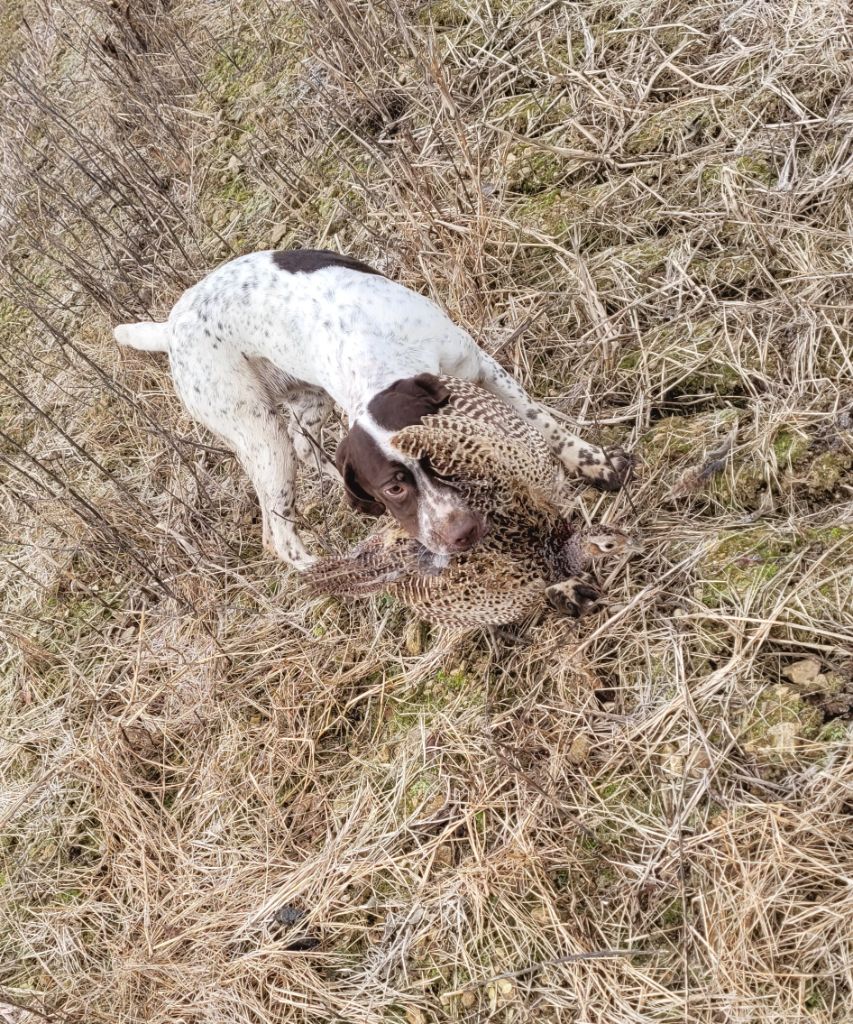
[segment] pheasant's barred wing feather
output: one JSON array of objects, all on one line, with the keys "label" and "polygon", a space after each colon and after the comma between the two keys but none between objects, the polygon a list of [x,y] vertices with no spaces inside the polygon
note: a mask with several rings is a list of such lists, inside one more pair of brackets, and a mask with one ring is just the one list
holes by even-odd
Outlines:
[{"label": "pheasant's barred wing feather", "polygon": [[524,441],[502,434],[492,425],[459,418],[451,414],[440,413],[424,418],[421,424],[404,428],[393,436],[391,444],[402,453],[416,459],[428,457],[434,470],[441,475],[475,483],[488,483],[494,491],[517,497],[528,496],[537,501],[559,503],[559,474],[549,453],[534,450]]},{"label": "pheasant's barred wing feather", "polygon": [[546,584],[539,574],[529,568],[525,570],[508,557],[491,553],[487,563],[481,558],[475,557],[436,576],[412,575],[389,588],[394,595],[423,618],[437,625],[460,627],[507,624],[516,621],[528,612],[543,604]]},{"label": "pheasant's barred wing feather", "polygon": [[513,409],[478,385],[442,375],[440,379],[449,392],[448,404],[436,413],[422,418],[420,424],[404,428],[391,439],[394,447],[413,458],[429,457],[431,465],[439,474],[471,482],[489,482],[495,494],[502,493],[560,505],[560,479],[556,463],[544,439]]},{"label": "pheasant's barred wing feather", "polygon": [[342,556],[323,559],[300,573],[309,595],[365,596],[386,590],[396,582],[422,569],[424,548],[395,527],[372,535]]}]

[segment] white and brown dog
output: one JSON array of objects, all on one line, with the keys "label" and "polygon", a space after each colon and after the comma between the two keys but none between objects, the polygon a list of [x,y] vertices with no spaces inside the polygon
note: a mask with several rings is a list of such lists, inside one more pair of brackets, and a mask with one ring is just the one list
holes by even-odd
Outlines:
[{"label": "white and brown dog", "polygon": [[[227,262],[182,295],[165,323],[122,324],[114,329],[117,342],[143,350],[169,352],[175,388],[189,412],[233,449],[256,489],[262,510],[264,544],[285,561],[302,568],[312,560],[294,526],[296,458],[338,476],[325,459],[317,435],[333,400],[348,416],[349,432],[337,449],[336,463],[352,505],[374,517],[387,511],[430,551],[442,557],[472,548],[487,528],[482,516],[467,507],[458,490],[422,465],[402,457],[389,444],[392,434],[440,408],[448,396],[435,375],[442,374],[476,382],[522,413],[545,438],[565,470],[607,490],[618,489],[629,471],[630,459],[619,448],[607,452],[572,435],[430,300],[357,261],[329,251],[261,251]],[[290,411],[289,423],[280,415],[283,407]]]}]

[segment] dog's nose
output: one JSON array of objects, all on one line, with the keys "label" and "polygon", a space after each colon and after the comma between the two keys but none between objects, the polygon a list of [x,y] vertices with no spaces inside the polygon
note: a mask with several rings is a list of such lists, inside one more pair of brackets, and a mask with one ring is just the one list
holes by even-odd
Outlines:
[{"label": "dog's nose", "polygon": [[452,525],[448,532],[447,544],[452,551],[461,552],[469,550],[479,542],[483,535],[483,527],[478,517],[469,514],[462,517]]}]

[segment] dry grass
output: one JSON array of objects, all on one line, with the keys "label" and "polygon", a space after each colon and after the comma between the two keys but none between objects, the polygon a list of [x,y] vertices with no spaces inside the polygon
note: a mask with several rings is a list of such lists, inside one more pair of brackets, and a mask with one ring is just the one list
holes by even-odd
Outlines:
[{"label": "dry grass", "polygon": [[[165,1024],[446,1020],[838,1024],[853,1017],[853,752],[853,503],[851,222],[853,29],[843,0],[583,3],[218,0],[32,0],[2,14],[0,329],[3,633],[0,685],[0,1021]],[[458,636],[427,631],[390,602],[305,602],[292,575],[260,553],[256,502],[234,462],[182,413],[161,360],[116,350],[109,329],[116,320],[164,313],[184,286],[231,253],[295,244],[336,247],[370,260],[437,299],[530,387],[595,436],[635,447],[644,460],[630,495],[577,494],[582,514],[637,522],[648,551],[610,576],[608,615],[579,625],[550,620]],[[303,512],[318,544],[339,545],[365,528],[313,482]]]}]

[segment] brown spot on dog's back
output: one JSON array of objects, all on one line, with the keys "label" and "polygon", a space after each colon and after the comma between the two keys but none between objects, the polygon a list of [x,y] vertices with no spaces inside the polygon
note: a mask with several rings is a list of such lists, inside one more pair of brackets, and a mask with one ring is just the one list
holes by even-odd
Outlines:
[{"label": "brown spot on dog's back", "polygon": [[331,251],[308,249],[296,249],[294,250],[281,250],[273,252],[272,259],[277,268],[288,273],[311,273],[332,266],[338,266],[368,274],[379,276],[384,276],[378,271],[366,264],[354,258]]}]

